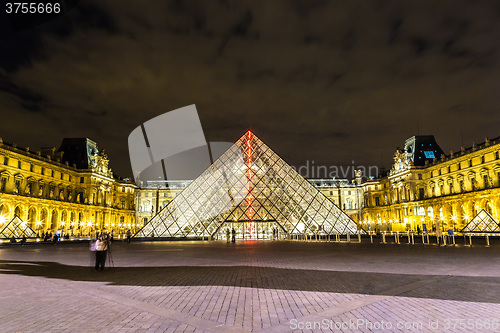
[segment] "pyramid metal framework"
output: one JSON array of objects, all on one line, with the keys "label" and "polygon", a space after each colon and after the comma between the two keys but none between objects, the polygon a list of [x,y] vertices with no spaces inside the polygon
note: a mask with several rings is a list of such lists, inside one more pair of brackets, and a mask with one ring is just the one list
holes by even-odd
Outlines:
[{"label": "pyramid metal framework", "polygon": [[14,216],[14,217],[0,232],[0,238],[9,239],[13,237],[16,238],[22,238],[23,236],[27,238],[34,238],[38,235],[29,227],[27,222],[21,220],[18,216]]},{"label": "pyramid metal framework", "polygon": [[494,218],[493,216],[483,209],[462,229],[462,232],[467,233],[493,233],[497,232],[500,233],[500,225],[499,221]]},{"label": "pyramid metal framework", "polygon": [[135,237],[197,237],[213,236],[219,232],[224,223],[239,222],[247,222],[250,227],[262,222],[275,222],[282,231],[288,234],[356,234],[363,230],[358,230],[357,224],[322,193],[307,181],[249,130],[205,171],[180,193],[141,229],[136,233]]}]

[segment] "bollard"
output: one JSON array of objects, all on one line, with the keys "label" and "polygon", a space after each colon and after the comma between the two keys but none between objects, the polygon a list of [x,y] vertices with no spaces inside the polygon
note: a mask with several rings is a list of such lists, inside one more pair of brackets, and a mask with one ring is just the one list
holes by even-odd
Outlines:
[{"label": "bollard", "polygon": [[336,233],[336,242],[340,242],[339,235],[340,234]]},{"label": "bollard", "polygon": [[399,231],[397,231],[395,236],[395,240],[396,244],[400,244],[399,235]]},{"label": "bollard", "polygon": [[425,237],[423,233],[422,234],[422,244],[425,244],[424,237]]},{"label": "bollard", "polygon": [[373,235],[370,231],[370,241],[373,245]]},{"label": "bollard", "polygon": [[410,235],[409,231],[407,231],[408,243],[409,245],[410,243]]},{"label": "bollard", "polygon": [[347,233],[347,242],[350,243],[350,233]]},{"label": "bollard", "polygon": [[486,247],[489,247],[490,245],[489,239],[489,235],[487,233],[486,236]]},{"label": "bollard", "polygon": [[430,244],[429,235],[428,233],[426,234],[427,238],[427,244]]},{"label": "bollard", "polygon": [[383,234],[382,233],[383,239],[383,243],[386,244],[386,239],[385,238],[386,234],[385,230]]},{"label": "bollard", "polygon": [[447,238],[444,234],[443,237],[443,246],[447,246]]},{"label": "bollard", "polygon": [[411,244],[414,245],[414,234],[411,234]]},{"label": "bollard", "polygon": [[469,246],[472,246],[472,241],[471,234],[469,234]]},{"label": "bollard", "polygon": [[358,243],[361,243],[361,235],[362,234],[358,233]]},{"label": "bollard", "polygon": [[455,234],[453,234],[452,236],[453,242],[454,247],[456,245],[455,240]]}]

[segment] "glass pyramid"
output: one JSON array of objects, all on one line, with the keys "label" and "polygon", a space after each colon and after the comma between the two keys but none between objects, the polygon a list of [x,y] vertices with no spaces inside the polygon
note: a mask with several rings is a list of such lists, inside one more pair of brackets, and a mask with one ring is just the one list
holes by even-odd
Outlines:
[{"label": "glass pyramid", "polygon": [[356,223],[290,166],[249,130],[217,160],[167,205],[140,230],[136,233],[135,237],[208,237],[223,236],[228,229],[235,228],[237,235],[249,238],[266,238],[276,228],[283,234],[355,234],[359,232]]},{"label": "glass pyramid", "polygon": [[24,236],[27,238],[33,238],[37,237],[36,233],[29,227],[26,221],[22,221],[18,216],[14,216],[14,217],[0,232],[0,238],[9,239],[13,237],[17,238],[21,238]]},{"label": "glass pyramid", "polygon": [[500,225],[498,221],[490,214],[483,209],[462,229],[462,232],[476,233],[493,232],[500,232]]}]

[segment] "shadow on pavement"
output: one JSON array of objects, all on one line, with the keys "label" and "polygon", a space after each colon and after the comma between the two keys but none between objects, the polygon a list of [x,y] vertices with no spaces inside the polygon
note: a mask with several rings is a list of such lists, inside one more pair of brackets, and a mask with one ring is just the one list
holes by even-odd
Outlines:
[{"label": "shadow on pavement", "polygon": [[[417,275],[363,272],[328,271],[246,266],[181,266],[159,267],[108,267],[102,272],[97,272],[88,267],[66,265],[52,262],[8,261],[0,259],[0,274],[11,274],[62,279],[74,281],[86,281],[103,282],[115,285],[146,286],[237,286],[242,287],[344,293],[399,296],[464,301],[500,303],[500,279],[493,277],[480,277]],[[392,289],[413,283],[419,281],[418,287],[408,288],[401,292],[394,292]]]}]

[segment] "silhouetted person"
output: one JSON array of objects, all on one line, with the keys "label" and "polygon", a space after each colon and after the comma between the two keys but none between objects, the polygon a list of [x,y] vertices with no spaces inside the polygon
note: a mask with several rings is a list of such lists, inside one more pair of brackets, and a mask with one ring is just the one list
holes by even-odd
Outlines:
[{"label": "silhouetted person", "polygon": [[109,247],[108,238],[105,236],[101,236],[96,242],[96,256],[95,269],[96,271],[100,270],[100,271],[104,270],[107,255],[108,245]]},{"label": "silhouetted person", "polygon": [[235,238],[236,232],[234,228],[233,227],[231,232],[232,234],[232,242],[234,243],[235,242]]},{"label": "silhouetted person", "polygon": [[131,236],[132,234],[130,230],[127,230],[126,234],[127,238],[127,243],[130,243],[131,239]]}]

